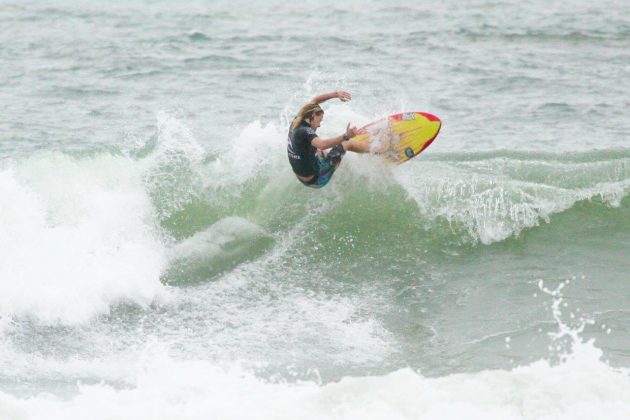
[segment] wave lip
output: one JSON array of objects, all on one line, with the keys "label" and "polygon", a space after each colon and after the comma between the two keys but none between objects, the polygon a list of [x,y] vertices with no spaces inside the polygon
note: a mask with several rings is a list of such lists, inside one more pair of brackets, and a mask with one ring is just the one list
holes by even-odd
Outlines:
[{"label": "wave lip", "polygon": [[518,158],[484,157],[477,159],[426,161],[416,168],[395,172],[397,180],[425,216],[432,220],[443,219],[457,230],[463,230],[471,241],[486,244],[498,242],[514,236],[518,237],[524,230],[549,222],[552,215],[560,213],[573,207],[576,203],[586,200],[600,200],[610,207],[619,207],[623,198],[630,192],[630,159],[624,156],[605,160],[570,160],[543,158],[529,155]]}]

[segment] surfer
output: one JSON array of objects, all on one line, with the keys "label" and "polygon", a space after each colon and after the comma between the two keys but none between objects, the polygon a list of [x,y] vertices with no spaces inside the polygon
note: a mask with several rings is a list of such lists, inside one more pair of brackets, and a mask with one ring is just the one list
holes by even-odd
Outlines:
[{"label": "surfer", "polygon": [[300,109],[290,126],[287,149],[289,161],[296,176],[304,185],[314,188],[321,188],[327,184],[347,151],[362,153],[369,152],[369,142],[359,142],[350,140],[359,133],[356,127],[348,125],[345,133],[336,137],[322,140],[315,132],[323,120],[324,112],[319,104],[330,99],[337,98],[344,102],[351,100],[351,93],[341,91],[318,95]]}]

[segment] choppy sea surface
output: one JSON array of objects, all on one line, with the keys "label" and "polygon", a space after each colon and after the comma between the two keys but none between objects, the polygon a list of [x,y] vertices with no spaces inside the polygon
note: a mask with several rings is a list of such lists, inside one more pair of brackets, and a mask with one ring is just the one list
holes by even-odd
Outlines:
[{"label": "choppy sea surface", "polygon": [[[630,118],[630,3],[623,1],[447,1],[430,3],[358,1],[289,3],[282,1],[0,1],[0,420],[45,419],[463,419],[628,419],[630,414]],[[440,117],[444,124],[438,139],[419,158],[394,167],[373,156],[348,155],[326,189],[306,189],[293,177],[285,152],[287,124],[300,106],[316,94],[337,90],[352,92],[352,102],[328,101],[320,133],[323,137],[341,134],[349,121],[358,126],[399,111],[427,111]]]}]

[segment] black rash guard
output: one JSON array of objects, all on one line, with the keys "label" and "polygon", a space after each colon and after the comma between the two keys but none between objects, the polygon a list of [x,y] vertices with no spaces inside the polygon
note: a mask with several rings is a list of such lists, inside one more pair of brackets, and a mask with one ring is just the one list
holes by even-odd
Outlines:
[{"label": "black rash guard", "polygon": [[289,129],[287,149],[289,160],[295,174],[305,177],[311,176],[319,174],[319,167],[316,155],[316,149],[312,144],[312,140],[318,136],[305,120],[295,129]]}]

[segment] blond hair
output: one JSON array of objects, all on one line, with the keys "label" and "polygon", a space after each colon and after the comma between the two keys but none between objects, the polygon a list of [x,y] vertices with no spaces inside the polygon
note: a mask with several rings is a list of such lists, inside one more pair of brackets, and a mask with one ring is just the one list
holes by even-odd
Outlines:
[{"label": "blond hair", "polygon": [[318,114],[323,114],[324,112],[323,110],[317,102],[311,101],[302,107],[293,121],[291,125],[292,130],[296,129],[304,120],[310,123],[310,119],[313,115]]}]

